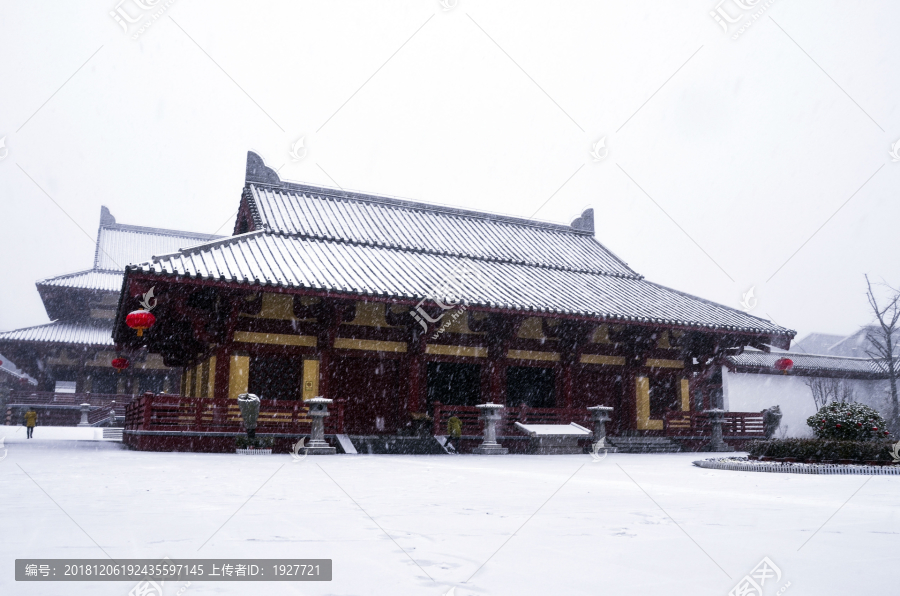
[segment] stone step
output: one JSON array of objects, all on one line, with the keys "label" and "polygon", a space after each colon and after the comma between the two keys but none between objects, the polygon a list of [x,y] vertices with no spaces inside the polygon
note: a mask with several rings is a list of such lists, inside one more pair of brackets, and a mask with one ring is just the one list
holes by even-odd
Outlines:
[{"label": "stone step", "polygon": [[119,440],[121,441],[123,438],[123,428],[115,428],[107,427],[102,429],[102,438],[106,439]]},{"label": "stone step", "polygon": [[415,437],[383,435],[349,435],[349,439],[358,454],[406,454],[429,455],[446,454],[445,450],[434,436]]},{"label": "stone step", "polygon": [[666,437],[654,436],[608,436],[607,439],[624,443],[632,442],[641,443],[672,443],[671,439]]},{"label": "stone step", "polygon": [[674,453],[681,452],[681,446],[665,437],[653,436],[618,436],[616,437],[607,437],[607,442],[611,445],[617,448],[619,453]]}]

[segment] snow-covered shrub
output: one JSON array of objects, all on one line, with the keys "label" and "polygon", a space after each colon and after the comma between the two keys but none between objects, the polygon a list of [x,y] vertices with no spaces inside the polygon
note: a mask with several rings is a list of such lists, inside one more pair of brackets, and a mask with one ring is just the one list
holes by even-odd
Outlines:
[{"label": "snow-covered shrub", "polygon": [[847,403],[833,402],[824,406],[814,415],[807,418],[807,424],[812,428],[816,438],[852,441],[861,441],[883,439],[890,434],[885,428],[886,422],[877,411],[870,407],[857,403]]}]

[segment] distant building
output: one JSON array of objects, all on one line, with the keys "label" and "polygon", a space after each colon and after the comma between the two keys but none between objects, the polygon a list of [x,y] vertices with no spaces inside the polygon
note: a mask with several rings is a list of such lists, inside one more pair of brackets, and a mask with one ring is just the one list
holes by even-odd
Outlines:
[{"label": "distant building", "polygon": [[[769,353],[748,349],[739,355],[727,357],[723,372],[724,404],[727,410],[758,411],[779,404],[783,415],[780,432],[792,437],[812,436],[812,432],[806,423],[807,418],[817,412],[811,382],[826,380],[840,381],[852,394],[855,401],[870,406],[886,416],[891,413],[890,392],[887,376],[865,351],[870,347],[866,335],[877,330],[873,327],[865,327],[848,336],[813,333],[796,342],[789,352],[774,350]],[[775,370],[775,362],[781,358],[790,358],[795,364],[788,373]]]},{"label": "distant building", "polygon": [[0,333],[0,350],[14,361],[17,366],[38,381],[37,390],[45,392],[111,394],[135,394],[146,391],[160,392],[179,387],[180,369],[166,367],[159,355],[147,354],[144,350],[121,354],[131,361],[130,367],[120,374],[111,367],[111,362],[117,355],[112,336],[112,327],[126,266],[217,238],[211,235],[118,224],[106,207],[102,207],[93,265],[90,269],[38,281],[36,285],[51,323]]}]

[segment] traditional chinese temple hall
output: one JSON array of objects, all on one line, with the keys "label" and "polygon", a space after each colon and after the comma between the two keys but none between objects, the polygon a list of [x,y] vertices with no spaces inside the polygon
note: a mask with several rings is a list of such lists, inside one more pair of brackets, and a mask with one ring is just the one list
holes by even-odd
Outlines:
[{"label": "traditional chinese temple hall", "polygon": [[[648,281],[595,239],[593,209],[563,225],[282,181],[256,154],[250,152],[233,234],[127,267],[112,335],[121,354],[144,349],[183,371],[179,394],[149,393],[128,407],[124,441],[135,449],[227,451],[242,428],[235,398],[249,391],[262,399],[258,433],[271,436],[282,451],[310,429],[306,400],[319,395],[332,400],[325,430],[329,443],[346,436],[358,447],[368,441],[445,435],[451,416],[462,421],[463,451],[477,444],[481,431],[476,405],[488,402],[504,405],[498,439],[513,451],[527,450],[527,438],[515,424],[592,424],[588,406],[611,406],[610,442],[654,442],[668,450],[701,448],[710,430],[703,411],[721,406],[722,363],[748,347],[765,351],[788,348],[795,333],[761,318]],[[724,439],[739,442],[761,435],[759,413],[727,412]],[[139,336],[125,321],[152,289],[155,300],[152,325]]]}]

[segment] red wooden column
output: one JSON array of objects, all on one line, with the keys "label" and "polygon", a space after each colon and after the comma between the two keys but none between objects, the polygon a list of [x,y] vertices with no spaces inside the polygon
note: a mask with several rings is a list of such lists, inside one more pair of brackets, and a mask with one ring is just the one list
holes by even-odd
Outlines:
[{"label": "red wooden column", "polygon": [[210,375],[214,375],[214,396],[209,396],[218,399],[228,399],[230,392],[231,357],[234,352],[233,338],[241,312],[247,301],[241,296],[231,298],[227,317],[224,328],[224,344],[215,353],[216,359],[214,371],[210,370]]},{"label": "red wooden column", "polygon": [[215,371],[209,371],[214,377],[214,395],[212,397],[219,399],[225,399],[229,397],[230,372],[232,351],[230,346],[225,346],[216,351]]},{"label": "red wooden column", "polygon": [[479,321],[471,317],[472,311],[469,311],[469,328],[477,332],[484,331],[488,354],[487,361],[489,383],[488,387],[489,391],[485,401],[506,405],[506,383],[507,355],[510,343],[516,336],[525,317],[520,315],[509,315],[498,313],[490,313],[486,318]]},{"label": "red wooden column", "polygon": [[584,345],[589,341],[590,335],[594,329],[595,325],[571,320],[560,320],[554,325],[548,324],[548,319],[542,319],[542,326],[544,335],[558,339],[558,348],[560,352],[560,367],[561,373],[560,394],[556,401],[556,407],[563,407],[570,410],[573,406],[574,372]]},{"label": "red wooden column", "polygon": [[637,393],[636,380],[639,375],[639,366],[633,362],[627,361],[622,373],[622,391],[621,412],[618,413],[619,427],[619,431],[634,430],[637,428],[637,408],[636,410]]},{"label": "red wooden column", "polygon": [[499,346],[488,348],[488,361],[487,361],[489,380],[489,393],[485,401],[505,405],[506,401],[506,370],[507,368],[506,355],[507,350]]},{"label": "red wooden column", "polygon": [[[330,386],[334,367],[334,341],[340,326],[343,321],[352,319],[355,312],[355,303],[335,300],[323,299],[323,304],[317,309],[316,316],[319,322],[319,329],[317,335],[317,346],[319,357],[319,396],[333,400],[333,390]],[[295,315],[297,310],[295,305]]]},{"label": "red wooden column", "polygon": [[425,350],[426,345],[424,335],[417,325],[411,329],[411,336],[408,346],[407,356],[405,360],[407,367],[408,386],[407,409],[410,414],[427,411],[426,397]]},{"label": "red wooden column", "polygon": [[574,370],[577,360],[577,354],[574,350],[561,353],[562,381],[562,394],[557,403],[557,407],[561,406],[570,409],[573,407],[573,382]]},{"label": "red wooden column", "polygon": [[336,335],[336,328],[326,330],[317,336],[317,345],[319,360],[319,369],[318,396],[331,399],[331,372],[334,357],[333,353],[334,339]]}]

